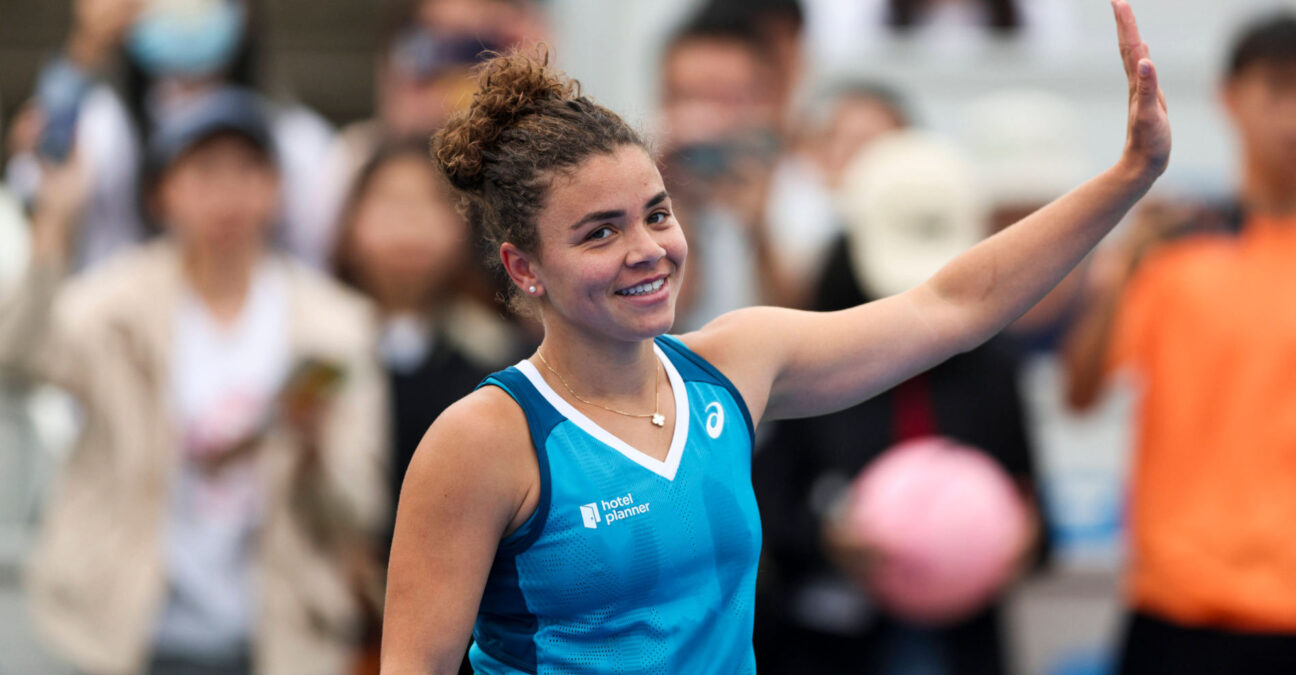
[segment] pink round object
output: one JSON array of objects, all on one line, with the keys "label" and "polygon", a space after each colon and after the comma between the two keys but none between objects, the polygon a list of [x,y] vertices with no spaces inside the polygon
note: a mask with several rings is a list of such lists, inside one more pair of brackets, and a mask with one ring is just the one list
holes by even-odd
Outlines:
[{"label": "pink round object", "polygon": [[879,554],[865,581],[878,603],[903,619],[924,623],[943,623],[964,617],[983,606],[1012,575],[1029,526],[1026,508],[1011,478],[988,455],[946,438],[928,437],[902,443],[882,454],[861,472],[854,484],[847,524]]}]

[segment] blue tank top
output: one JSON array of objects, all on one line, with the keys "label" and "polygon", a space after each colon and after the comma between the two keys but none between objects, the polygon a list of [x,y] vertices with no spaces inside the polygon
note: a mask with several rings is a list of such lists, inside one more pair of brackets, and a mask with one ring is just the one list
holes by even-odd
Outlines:
[{"label": "blue tank top", "polygon": [[490,376],[481,384],[502,387],[524,410],[540,467],[541,491],[535,513],[499,545],[480,605],[469,659],[477,673],[630,673],[672,675],[692,673],[754,673],[752,642],[754,587],[761,540],[759,516],[750,478],[753,427],[746,405],[728,378],[673,337],[658,337],[654,347],[667,372],[675,401],[676,421],[668,456],[661,462],[633,448],[601,428],[555,393],[528,360]]}]

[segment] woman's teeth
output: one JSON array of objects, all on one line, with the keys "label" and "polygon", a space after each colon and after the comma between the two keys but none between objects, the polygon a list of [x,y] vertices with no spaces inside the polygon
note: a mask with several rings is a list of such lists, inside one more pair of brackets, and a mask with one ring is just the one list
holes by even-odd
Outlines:
[{"label": "woman's teeth", "polygon": [[644,283],[628,289],[617,291],[616,294],[626,296],[647,294],[655,291],[661,288],[665,281],[664,277],[652,282]]}]

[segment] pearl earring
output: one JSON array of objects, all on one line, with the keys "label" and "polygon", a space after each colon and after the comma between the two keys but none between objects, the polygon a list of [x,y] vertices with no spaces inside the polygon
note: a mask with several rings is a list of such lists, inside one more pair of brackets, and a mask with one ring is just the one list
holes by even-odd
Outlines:
[{"label": "pearl earring", "polygon": [[531,285],[528,290],[530,294],[534,295],[537,291],[536,286],[532,285]]}]

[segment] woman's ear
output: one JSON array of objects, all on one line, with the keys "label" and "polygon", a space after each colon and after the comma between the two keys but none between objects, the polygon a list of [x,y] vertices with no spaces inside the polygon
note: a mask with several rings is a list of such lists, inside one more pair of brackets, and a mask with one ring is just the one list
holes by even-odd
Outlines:
[{"label": "woman's ear", "polygon": [[523,291],[527,296],[537,297],[543,294],[543,288],[533,264],[532,256],[528,254],[509,242],[502,243],[499,253],[503,266],[513,283]]}]

